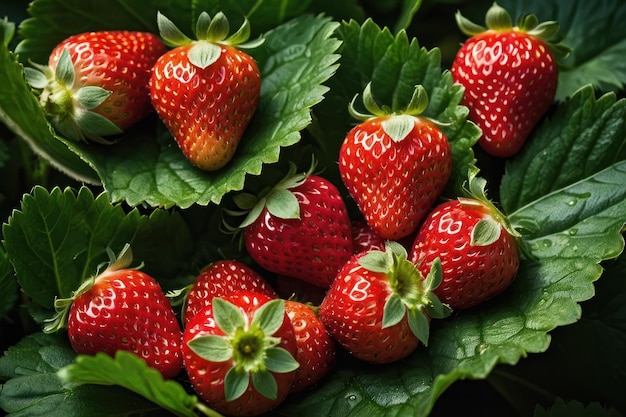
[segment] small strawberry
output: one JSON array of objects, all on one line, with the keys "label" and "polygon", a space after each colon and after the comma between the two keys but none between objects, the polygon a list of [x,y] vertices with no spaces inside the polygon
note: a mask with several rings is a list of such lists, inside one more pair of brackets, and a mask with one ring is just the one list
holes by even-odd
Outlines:
[{"label": "small strawberry", "polygon": [[558,68],[554,57],[567,54],[567,48],[547,41],[559,31],[558,22],[550,21],[539,24],[535,15],[522,16],[514,28],[510,16],[506,10],[494,3],[486,15],[486,28],[472,23],[457,12],[456,18],[461,31],[471,36],[459,50],[451,68],[452,78],[466,89],[461,103],[470,109],[469,118],[481,128],[483,133],[479,143],[486,152],[497,157],[511,157],[519,151],[532,130],[554,101],[558,78]]},{"label": "small strawberry", "polygon": [[293,327],[286,313],[283,300],[271,298],[265,295],[246,291],[239,291],[220,298],[213,298],[211,304],[196,315],[184,331],[182,351],[185,367],[195,391],[199,397],[220,413],[237,416],[262,414],[281,403],[286,397],[293,382],[298,364],[296,360],[297,346]]},{"label": "small strawberry", "polygon": [[236,260],[220,260],[209,265],[202,270],[187,293],[185,300],[185,305],[183,317],[184,324],[187,325],[199,311],[209,305],[213,297],[222,297],[230,293],[240,290],[246,290],[265,294],[272,298],[278,298],[277,294],[262,276],[246,265]]},{"label": "small strawberry", "polygon": [[336,350],[335,343],[314,310],[309,306],[300,302],[287,300],[285,304],[285,310],[293,326],[297,345],[297,359],[300,366],[296,371],[296,375],[290,392],[300,392],[312,386],[326,376],[334,368]]},{"label": "small strawberry", "polygon": [[358,253],[367,250],[378,250],[385,251],[385,240],[363,220],[353,220],[351,224],[353,240],[354,253]]},{"label": "small strawberry", "polygon": [[407,259],[407,252],[402,246],[394,242],[388,242],[385,251],[372,250],[354,255],[341,270],[320,306],[319,317],[333,338],[350,353],[357,358],[373,363],[390,363],[406,357],[416,349],[421,341],[426,346],[428,342],[430,318],[441,318],[449,314],[448,308],[439,301],[432,291],[438,284],[441,278],[441,267],[436,261],[427,276],[423,277],[414,264]]},{"label": "small strawberry", "polygon": [[89,140],[104,143],[112,143],[101,137],[119,134],[153,111],[148,94],[148,82],[152,66],[167,49],[158,36],[150,33],[126,31],[98,31],[79,34],[69,37],[54,48],[50,55],[48,66],[36,65],[25,70],[30,85],[41,91],[39,98],[42,105],[55,128],[63,135],[72,140]]},{"label": "small strawberry", "polygon": [[352,103],[350,107],[353,116],[364,120],[348,133],[340,149],[339,166],[341,177],[348,191],[357,204],[367,223],[384,239],[397,240],[414,232],[443,190],[450,176],[452,163],[450,146],[446,137],[433,121],[419,115],[427,108],[428,100],[424,88],[417,85],[413,98],[406,109],[394,113],[382,109],[374,102],[369,84],[364,91],[363,100],[365,106],[373,115],[360,114],[355,111]]},{"label": "small strawberry", "polygon": [[443,279],[441,284],[435,291],[441,300],[455,309],[463,309],[472,307],[502,292],[514,281],[519,265],[518,247],[516,239],[520,234],[511,228],[504,216],[485,196],[485,180],[470,174],[470,191],[473,198],[461,198],[443,203],[432,211],[423,224],[414,242],[410,255],[411,261],[417,264],[422,272],[428,270],[434,259],[440,259],[443,272]]},{"label": "small strawberry", "polygon": [[67,324],[68,334],[71,345],[77,353],[91,355],[102,352],[112,356],[119,350],[129,351],[144,359],[148,365],[158,369],[165,378],[175,377],[181,370],[183,365],[181,351],[182,332],[172,307],[154,278],[136,269],[127,269],[133,257],[130,249],[127,245],[118,258],[112,262],[104,271],[86,282],[69,298],[55,300],[56,316],[48,322],[43,331],[50,332],[58,331]]},{"label": "small strawberry", "polygon": [[176,141],[186,158],[197,167],[211,171],[218,170],[231,160],[243,134],[256,109],[259,100],[261,83],[259,70],[254,59],[237,48],[253,47],[259,45],[261,40],[242,44],[251,35],[247,19],[235,34],[227,38],[229,28],[227,19],[221,11],[212,18],[204,11],[199,17],[196,27],[197,40],[192,40],[185,35],[169,20],[159,13],[158,22],[161,35],[167,44],[176,47],[163,55],[154,65],[150,83],[150,95],[154,108]]},{"label": "small strawberry", "polygon": [[350,221],[345,204],[338,190],[330,181],[309,172],[295,175],[293,168],[284,179],[259,199],[246,193],[235,196],[238,206],[249,211],[248,215],[239,227],[244,229],[245,244],[250,257],[266,270],[302,280],[323,288],[328,288],[344,262],[349,259],[353,251]]}]

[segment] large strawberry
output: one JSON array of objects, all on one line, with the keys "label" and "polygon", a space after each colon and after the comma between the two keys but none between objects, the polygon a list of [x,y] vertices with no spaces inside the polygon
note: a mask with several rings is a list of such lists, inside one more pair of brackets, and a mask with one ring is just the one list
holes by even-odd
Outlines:
[{"label": "large strawberry", "polygon": [[288,394],[298,366],[297,358],[297,346],[292,325],[286,313],[283,300],[271,298],[262,294],[239,290],[222,298],[213,298],[211,304],[196,315],[185,329],[182,350],[185,367],[194,389],[200,398],[221,413],[240,416],[259,415],[280,404]]},{"label": "large strawberry", "polygon": [[247,19],[237,32],[228,38],[229,27],[225,15],[220,12],[212,18],[204,11],[199,17],[196,27],[196,41],[185,36],[170,20],[158,13],[158,23],[161,35],[167,44],[176,47],[162,56],[154,66],[150,82],[150,95],[154,108],[176,141],[186,158],[194,165],[205,170],[218,170],[229,162],[233,156],[244,132],[256,109],[259,100],[261,83],[259,70],[253,58],[238,48],[257,46],[261,40],[242,44],[248,39],[250,31]]},{"label": "large strawberry", "polygon": [[196,314],[211,303],[212,298],[217,297],[221,297],[239,290],[246,290],[265,294],[273,298],[279,298],[276,293],[265,279],[255,271],[246,265],[236,260],[220,260],[212,263],[200,271],[194,283],[186,294],[183,318],[184,323],[188,324]]},{"label": "large strawberry", "polygon": [[297,301],[287,300],[285,304],[285,309],[294,329],[297,346],[297,359],[300,365],[296,372],[295,378],[291,388],[291,392],[297,392],[305,390],[321,380],[333,369],[336,361],[336,350],[335,343],[312,307],[308,305]]},{"label": "large strawberry", "polygon": [[165,378],[175,377],[181,370],[183,365],[181,351],[182,332],[172,307],[154,278],[138,270],[127,268],[133,258],[130,249],[127,245],[118,258],[112,262],[104,271],[86,282],[69,298],[55,300],[56,316],[48,322],[44,330],[48,332],[58,331],[66,325],[71,346],[77,353],[91,355],[102,352],[112,356],[119,350],[129,351],[144,359],[148,365],[158,369]]},{"label": "large strawberry", "polygon": [[554,101],[558,78],[558,68],[555,57],[567,53],[567,48],[548,41],[558,32],[558,22],[550,21],[539,24],[535,15],[522,16],[514,28],[510,16],[506,10],[494,3],[486,15],[486,28],[472,23],[457,12],[456,18],[460,29],[470,37],[459,50],[451,68],[453,79],[465,88],[462,103],[470,109],[469,118],[481,128],[483,133],[479,143],[486,152],[496,157],[511,157],[519,151],[532,130]]},{"label": "large strawberry", "polygon": [[411,101],[405,110],[394,112],[382,109],[374,102],[369,84],[363,93],[363,102],[371,115],[357,113],[351,104],[351,114],[363,120],[348,133],[340,149],[339,164],[341,178],[369,225],[384,239],[397,240],[413,233],[439,196],[450,177],[452,162],[450,147],[446,136],[433,121],[419,115],[427,108],[428,100],[424,87],[418,86]]},{"label": "large strawberry", "polygon": [[428,342],[430,318],[443,318],[450,312],[432,292],[441,281],[441,269],[437,261],[424,278],[414,264],[407,259],[407,253],[403,246],[394,242],[388,242],[385,251],[371,250],[354,255],[342,268],[319,308],[319,317],[333,338],[350,353],[357,358],[373,363],[390,363],[406,357],[416,349],[421,341],[425,346]]},{"label": "large strawberry", "polygon": [[470,198],[463,197],[443,203],[434,209],[424,222],[415,240],[409,257],[422,272],[427,271],[435,259],[439,259],[442,265],[443,277],[442,283],[435,291],[441,300],[455,309],[463,309],[475,306],[505,290],[514,281],[519,265],[518,245],[516,239],[520,235],[510,225],[503,214],[487,199],[484,189],[486,182],[474,172],[470,174]]},{"label": "large strawberry", "polygon": [[111,143],[102,136],[117,135],[153,111],[148,94],[148,82],[152,66],[167,49],[158,36],[150,33],[130,31],[100,31],[79,34],[67,38],[54,48],[50,55],[48,66],[37,65],[33,68],[27,68],[26,72],[29,84],[40,91],[40,101],[52,123],[61,134],[73,140],[89,140],[106,143]]},{"label": "large strawberry", "polygon": [[330,181],[309,172],[296,175],[293,168],[285,178],[265,194],[259,198],[243,193],[235,197],[238,205],[250,211],[240,227],[244,230],[245,245],[251,258],[266,270],[305,281],[323,288],[329,287],[343,263],[349,259],[353,251],[350,220],[347,209],[339,191]]}]

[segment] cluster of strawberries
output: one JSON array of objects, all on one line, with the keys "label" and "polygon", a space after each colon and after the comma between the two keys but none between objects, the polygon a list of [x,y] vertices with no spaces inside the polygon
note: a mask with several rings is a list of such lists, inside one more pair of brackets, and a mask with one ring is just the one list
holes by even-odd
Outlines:
[{"label": "cluster of strawberries", "polygon": [[[519,264],[518,234],[508,223],[506,218],[486,196],[484,179],[470,171],[466,195],[440,203],[441,194],[453,171],[450,144],[437,122],[421,115],[428,105],[427,92],[419,85],[404,112],[393,112],[377,104],[368,84],[363,93],[363,105],[371,114],[358,113],[351,102],[350,112],[362,121],[345,136],[338,158],[342,183],[360,210],[360,218],[351,220],[341,192],[334,184],[317,174],[292,172],[262,196],[240,193],[233,198],[247,216],[240,225],[247,252],[262,273],[234,260],[218,261],[206,267],[186,293],[181,322],[154,278],[128,267],[131,256],[127,248],[106,270],[77,290],[72,298],[55,302],[59,313],[46,330],[55,331],[67,320],[69,338],[77,353],[132,351],[170,379],[184,369],[199,396],[215,409],[229,415],[258,415],[278,405],[289,393],[307,389],[331,371],[338,347],[362,361],[383,364],[406,358],[421,344],[428,345],[430,320],[448,317],[452,310],[469,309],[503,292],[514,280]],[[154,108],[191,162],[204,169],[216,170],[228,163],[259,101],[260,77],[254,60],[234,47],[250,37],[247,22],[230,38],[224,15],[201,15],[197,25],[197,41],[190,40],[161,14],[157,21],[170,50],[155,35],[124,32],[94,33],[74,36],[52,51],[49,66],[29,75],[56,127],[69,137],[95,139],[122,131]],[[463,85],[471,119],[483,129],[482,146],[495,156],[511,156],[520,149],[526,137],[554,99],[557,67],[548,44],[539,35],[554,35],[554,23],[537,25],[536,19],[525,18],[513,29],[507,14],[494,3],[486,19],[499,25],[477,33],[461,48],[451,71],[456,82]],[[314,287],[320,296],[309,304],[291,299],[291,280]],[[264,279],[264,271],[277,280],[276,290]],[[477,29],[458,15],[459,26]]]}]

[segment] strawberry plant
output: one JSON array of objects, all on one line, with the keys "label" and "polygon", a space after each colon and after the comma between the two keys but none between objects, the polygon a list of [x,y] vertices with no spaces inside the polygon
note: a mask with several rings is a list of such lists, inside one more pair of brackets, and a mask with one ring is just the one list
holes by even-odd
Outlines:
[{"label": "strawberry plant", "polygon": [[[408,109],[418,85],[429,99],[417,116],[433,123],[449,143],[450,173],[432,206],[462,197],[477,167],[489,198],[519,237],[519,268],[511,285],[482,304],[431,321],[427,341],[398,362],[369,364],[337,345],[334,367],[311,387],[288,396],[265,416],[358,416],[490,414],[522,416],[580,412],[593,416],[626,411],[623,348],[626,344],[624,226],[626,222],[626,68],[624,64],[626,6],[620,0],[501,0],[496,3],[525,28],[541,22],[559,22],[554,40],[570,49],[569,55],[553,55],[559,73],[553,98],[527,133],[521,149],[512,157],[492,156],[478,144],[484,132],[464,99],[467,89],[456,82],[451,70],[458,51],[470,38],[457,27],[455,12],[472,22],[483,22],[492,0],[359,1],[286,0],[281,2],[177,0],[130,2],[35,0],[26,8],[22,1],[4,1],[0,29],[0,206],[3,221],[0,251],[0,409],[10,416],[218,415],[183,375],[168,379],[133,352],[77,354],[66,332],[43,333],[44,326],[55,314],[55,300],[70,298],[114,254],[131,245],[134,265],[157,281],[164,294],[190,286],[205,266],[227,258],[251,266],[272,286],[286,279],[281,272],[269,272],[224,226],[242,221],[232,215],[243,195],[260,195],[280,182],[292,165],[305,173],[314,157],[315,173],[338,189],[349,219],[342,227],[364,220],[357,199],[344,184],[338,160],[342,143],[357,121],[351,116],[369,111],[359,98],[368,85],[379,109],[393,113]],[[47,61],[55,47],[70,36],[93,31],[135,31],[159,36],[159,14],[166,16],[189,40],[208,31],[203,12],[213,17],[225,14],[234,28],[249,23],[250,39],[264,38],[263,43],[246,51],[259,68],[260,80],[259,100],[231,159],[217,171],[205,171],[188,161],[160,116],[153,112],[115,136],[111,145],[76,141],[54,126],[27,80],[25,68]],[[240,391],[245,380],[270,395],[266,370],[261,377],[237,378]],[[410,251],[413,233],[399,241]]]}]

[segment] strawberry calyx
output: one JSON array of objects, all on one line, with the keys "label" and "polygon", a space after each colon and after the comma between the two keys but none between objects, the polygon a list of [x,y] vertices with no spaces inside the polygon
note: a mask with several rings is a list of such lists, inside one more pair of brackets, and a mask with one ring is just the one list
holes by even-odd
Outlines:
[{"label": "strawberry calyx", "polygon": [[217,326],[225,335],[210,335],[198,336],[188,342],[189,348],[200,357],[213,362],[221,362],[232,360],[233,365],[226,374],[224,382],[224,393],[226,401],[232,401],[242,396],[251,383],[255,390],[267,398],[276,399],[278,394],[276,381],[273,373],[287,373],[299,368],[299,363],[287,350],[278,346],[281,339],[273,335],[282,327],[285,314],[284,301],[280,299],[272,300],[264,304],[256,310],[250,322],[237,306],[221,298],[214,298],[212,302],[214,318]]},{"label": "strawberry calyx", "polygon": [[258,196],[248,193],[241,193],[233,197],[234,203],[243,211],[229,211],[230,214],[241,215],[246,214],[245,218],[237,229],[243,229],[256,221],[266,207],[268,211],[274,217],[282,219],[300,219],[300,204],[296,196],[291,190],[302,184],[312,173],[315,168],[315,163],[313,162],[310,169],[306,172],[300,173],[296,173],[296,166],[292,163],[287,173],[283,179],[275,185],[262,191]]},{"label": "strawberry calyx", "polygon": [[459,30],[470,37],[490,31],[497,32],[509,32],[513,31],[517,32],[524,33],[535,38],[540,39],[548,45],[554,54],[562,58],[568,55],[572,49],[559,43],[561,39],[554,37],[558,34],[559,28],[559,24],[555,21],[546,21],[540,23],[536,15],[532,14],[526,14],[519,17],[516,27],[513,25],[513,21],[508,11],[494,2],[487,12],[485,18],[485,26],[474,23],[465,17],[457,10],[455,17]]},{"label": "strawberry calyx", "polygon": [[451,314],[451,309],[440,301],[433,291],[439,286],[442,281],[443,272],[439,258],[434,261],[427,276],[423,277],[417,266],[408,259],[407,250],[400,244],[389,240],[385,245],[385,251],[372,250],[359,259],[359,265],[370,271],[384,274],[387,278],[391,293],[384,304],[382,328],[386,328],[396,325],[407,315],[408,323],[412,332],[424,345],[428,345],[429,333],[429,318],[445,318]]},{"label": "strawberry calyx", "polygon": [[43,331],[46,333],[54,333],[66,327],[69,311],[72,304],[75,299],[92,288],[99,279],[110,274],[110,273],[124,269],[140,269],[142,265],[132,268],[130,266],[133,260],[133,255],[130,245],[126,244],[117,256],[114,253],[110,248],[107,248],[107,254],[109,257],[109,261],[98,265],[96,274],[92,275],[87,279],[67,298],[55,298],[54,302],[55,314],[50,319],[44,320],[45,324]]},{"label": "strawberry calyx", "polygon": [[33,68],[25,68],[26,79],[32,88],[40,91],[39,100],[50,121],[59,132],[68,138],[75,141],[91,141],[104,144],[111,144],[115,141],[103,139],[104,136],[112,136],[122,133],[121,129],[109,119],[95,112],[90,111],[101,105],[113,92],[97,86],[83,86],[76,82],[76,71],[67,48],[62,51],[54,73],[50,67],[33,63]]},{"label": "strawberry calyx", "polygon": [[488,215],[479,221],[474,227],[472,231],[470,244],[473,246],[486,246],[491,244],[498,240],[502,229],[506,230],[510,235],[519,240],[521,235],[512,225],[505,214],[497,208],[493,202],[486,196],[486,180],[478,175],[479,169],[474,167],[469,170],[467,185],[465,191],[469,197],[457,197],[462,206],[486,212]]},{"label": "strawberry calyx", "polygon": [[188,55],[190,63],[199,68],[205,69],[217,60],[222,52],[222,46],[229,46],[241,49],[249,49],[257,47],[264,42],[264,38],[260,37],[248,42],[251,33],[249,21],[245,17],[241,27],[229,37],[230,29],[229,21],[223,12],[219,12],[212,17],[206,11],[200,14],[196,23],[195,31],[196,41],[186,35],[169,19],[158,11],[157,16],[157,23],[161,37],[166,45],[173,47],[191,45]]},{"label": "strawberry calyx", "polygon": [[400,109],[393,109],[386,105],[381,106],[376,102],[371,89],[371,83],[368,83],[364,89],[362,97],[363,106],[370,113],[362,113],[355,109],[355,104],[358,94],[354,96],[348,107],[348,111],[352,117],[358,120],[365,121],[375,118],[382,118],[381,126],[386,134],[395,142],[400,142],[406,138],[413,129],[416,122],[421,122],[428,121],[434,124],[438,127],[444,124],[432,119],[421,115],[428,106],[429,100],[428,95],[425,89],[422,85],[416,85],[411,98],[407,106]]}]

